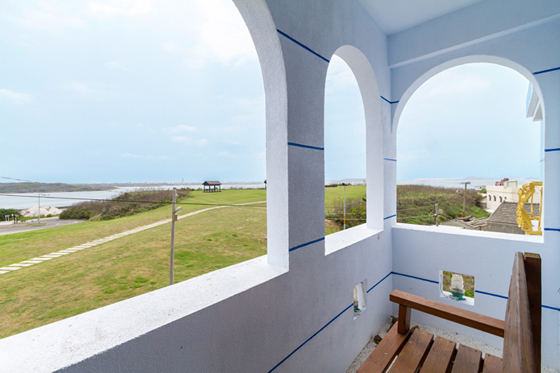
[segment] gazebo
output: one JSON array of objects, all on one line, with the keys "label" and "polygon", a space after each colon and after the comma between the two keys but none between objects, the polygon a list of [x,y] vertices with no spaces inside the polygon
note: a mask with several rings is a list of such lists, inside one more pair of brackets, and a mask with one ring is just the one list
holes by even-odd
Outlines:
[{"label": "gazebo", "polygon": [[203,183],[204,191],[205,192],[221,192],[221,187],[222,183],[218,181],[206,181]]}]

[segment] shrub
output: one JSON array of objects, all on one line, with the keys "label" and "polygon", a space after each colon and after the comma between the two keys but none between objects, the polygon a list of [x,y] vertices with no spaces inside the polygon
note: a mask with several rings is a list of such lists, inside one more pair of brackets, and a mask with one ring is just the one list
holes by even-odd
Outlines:
[{"label": "shrub", "polygon": [[[346,227],[348,228],[366,223],[366,198],[347,198],[346,203]],[[325,214],[325,218],[332,220],[341,227],[344,225],[344,200],[341,198],[334,202],[332,209]]]},{"label": "shrub", "polygon": [[[171,190],[158,190],[144,189],[131,192],[126,192],[110,200],[104,201],[89,201],[76,204],[66,210],[60,215],[59,219],[79,219],[102,220],[109,220],[120,217],[128,216],[154,209],[172,203]],[[177,189],[179,198],[188,198],[191,190],[187,188]]]}]

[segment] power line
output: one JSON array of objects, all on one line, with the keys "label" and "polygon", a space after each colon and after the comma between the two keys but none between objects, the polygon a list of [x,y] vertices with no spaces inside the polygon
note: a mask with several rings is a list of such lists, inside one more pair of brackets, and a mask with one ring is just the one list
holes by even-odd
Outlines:
[{"label": "power line", "polygon": [[34,183],[38,183],[37,182],[28,180],[13,178],[7,177],[2,177],[0,176],[1,179],[6,179],[8,180],[21,181]]}]

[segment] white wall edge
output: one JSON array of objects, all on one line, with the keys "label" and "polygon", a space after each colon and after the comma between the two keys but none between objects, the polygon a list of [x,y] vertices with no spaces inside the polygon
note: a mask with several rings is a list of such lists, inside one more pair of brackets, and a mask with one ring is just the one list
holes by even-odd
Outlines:
[{"label": "white wall edge", "polygon": [[367,224],[363,224],[358,226],[334,233],[325,237],[325,255],[328,255],[352,245],[375,235],[381,234],[384,230],[376,229],[371,229],[367,227]]},{"label": "white wall edge", "polygon": [[69,318],[0,340],[0,365],[2,371],[19,372],[27,371],[40,372],[50,372],[70,366],[182,318],[271,280],[287,272],[286,270],[268,265],[266,255],[200,276],[189,280]]},{"label": "white wall edge", "polygon": [[489,239],[497,239],[523,242],[538,243],[544,243],[544,236],[539,236],[521,235],[504,233],[485,231],[472,230],[458,229],[454,227],[438,226],[426,226],[398,223],[392,228],[395,229],[410,230],[453,235],[458,236],[464,236],[477,237]]}]

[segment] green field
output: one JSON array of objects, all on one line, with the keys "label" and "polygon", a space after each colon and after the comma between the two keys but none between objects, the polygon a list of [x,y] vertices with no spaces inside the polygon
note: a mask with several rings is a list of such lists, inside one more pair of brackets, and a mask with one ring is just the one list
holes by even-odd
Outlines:
[{"label": "green field", "polygon": [[[0,276],[0,338],[5,337],[166,286],[169,281],[169,257],[170,223],[142,232]],[[175,283],[221,268],[266,254],[266,203],[238,207],[228,207],[209,211],[180,220],[176,225],[175,268]],[[42,255],[165,219],[170,217],[171,206],[167,206],[134,216],[101,222],[89,222],[26,233],[0,236],[0,260],[3,266]],[[193,203],[216,203],[226,204],[265,201],[267,193],[263,190],[225,190],[221,193],[206,194],[197,191],[185,202],[194,204],[183,206],[182,214],[210,207]]]},{"label": "green field", "polygon": [[[12,335],[167,286],[169,281],[169,259],[170,223],[26,268],[0,275],[0,339]],[[249,205],[216,209],[179,220],[176,225],[175,268],[175,283],[266,254],[266,203]],[[147,212],[107,221],[92,221],[55,228],[0,236],[0,267],[16,263],[170,218],[171,206],[166,206]],[[183,208],[179,216],[214,206],[208,204],[239,204],[266,200],[266,190],[224,190],[220,193],[192,192],[190,198],[180,201]],[[343,187],[326,188],[325,205],[327,210],[342,200]],[[347,198],[361,198],[365,196],[365,186],[349,186],[347,190]],[[326,235],[341,230],[340,226],[330,221],[325,222]]]}]

